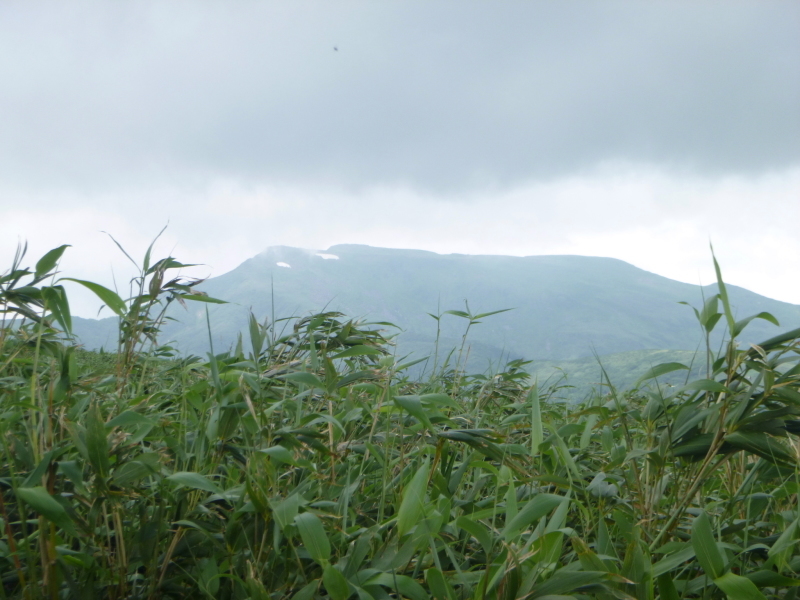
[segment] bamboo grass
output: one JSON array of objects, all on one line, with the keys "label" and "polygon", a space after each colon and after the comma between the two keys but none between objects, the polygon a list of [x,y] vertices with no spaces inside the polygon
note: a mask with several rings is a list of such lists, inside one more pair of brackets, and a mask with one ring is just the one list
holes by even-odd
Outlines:
[{"label": "bamboo grass", "polygon": [[23,268],[24,247],[0,281],[0,440],[1,594],[7,598],[165,599],[170,598],[386,600],[401,597],[419,600],[601,598],[795,598],[800,584],[798,438],[800,431],[800,331],[789,332],[745,350],[735,340],[749,320],[734,320],[716,259],[720,293],[695,312],[707,345],[713,327],[728,327],[729,339],[718,353],[707,346],[707,377],[673,387],[659,383],[662,374],[691,366],[670,364],[651,368],[634,391],[619,393],[607,379],[608,392],[574,405],[557,401],[559,385],[537,385],[517,360],[492,373],[465,373],[469,329],[493,313],[440,312],[468,322],[460,347],[440,363],[436,347],[432,372],[423,378],[409,375],[410,363],[396,357],[386,325],[362,323],[331,311],[290,320],[249,321],[249,351],[243,341],[230,351],[183,357],[158,339],[166,308],[171,302],[218,302],[197,292],[198,282],[170,274],[184,265],[170,257],[152,262],[150,245],[127,299],[95,284],[73,280],[95,292],[120,318],[119,352],[101,355],[80,350],[71,337],[69,306],[57,267],[65,245],[47,254],[31,269]]}]

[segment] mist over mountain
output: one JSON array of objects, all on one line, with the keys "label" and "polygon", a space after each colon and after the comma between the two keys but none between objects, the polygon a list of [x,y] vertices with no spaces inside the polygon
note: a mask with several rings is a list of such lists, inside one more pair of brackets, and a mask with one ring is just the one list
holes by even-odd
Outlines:
[{"label": "mist over mountain", "polygon": [[[230,304],[208,306],[215,352],[228,349],[245,329],[250,310],[260,320],[304,315],[324,310],[338,310],[353,319],[394,323],[397,335],[398,354],[429,355],[433,350],[438,323],[431,315],[440,315],[440,348],[444,351],[460,345],[468,320],[443,312],[452,309],[476,314],[505,309],[512,310],[487,317],[471,327],[467,341],[472,364],[521,358],[543,361],[566,361],[597,355],[646,350],[695,350],[702,341],[701,330],[690,307],[680,304],[682,300],[699,308],[716,290],[716,285],[703,287],[679,282],[642,270],[618,259],[578,256],[510,256],[442,255],[427,251],[390,249],[356,245],[339,245],[320,251],[281,246],[271,247],[225,274],[205,281],[199,289]],[[743,344],[754,343],[800,325],[800,306],[773,300],[736,286],[728,286],[731,303],[738,319],[767,310],[780,321],[780,328],[760,319],[752,322],[740,338]],[[204,304],[192,303],[187,309],[177,306],[170,309],[171,322],[164,326],[162,342],[174,340],[181,352],[203,354],[208,351],[209,335]],[[75,330],[87,348],[115,347],[116,319],[76,319]]]}]

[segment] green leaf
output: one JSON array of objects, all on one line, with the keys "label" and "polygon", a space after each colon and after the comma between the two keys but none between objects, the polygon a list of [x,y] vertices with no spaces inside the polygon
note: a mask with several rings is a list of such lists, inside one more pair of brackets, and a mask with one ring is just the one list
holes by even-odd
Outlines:
[{"label": "green leaf", "polygon": [[533,497],[505,527],[503,531],[503,538],[508,541],[516,537],[522,530],[527,528],[532,523],[549,513],[563,502],[568,500],[565,497],[552,494],[540,493]]},{"label": "green leaf", "polygon": [[294,522],[297,527],[304,545],[310,556],[318,563],[323,566],[327,565],[330,559],[331,553],[330,543],[321,521],[318,516],[310,512],[304,512],[295,517]]},{"label": "green leaf", "polygon": [[325,389],[325,384],[311,372],[295,372],[284,375],[280,378],[298,384],[303,384],[313,388]]},{"label": "green leaf", "polygon": [[190,488],[215,493],[221,493],[222,491],[218,486],[200,473],[183,471],[174,473],[166,478],[168,480],[176,484]]},{"label": "green leaf", "polygon": [[467,532],[479,542],[487,557],[491,556],[492,546],[493,548],[492,538],[487,529],[480,523],[471,519],[466,516],[460,516],[455,522],[457,526]]},{"label": "green leaf", "polygon": [[[504,465],[500,470],[501,475],[504,475],[506,481],[508,482],[505,497],[505,504],[506,520],[509,521],[517,515],[518,511],[517,494],[513,479],[509,467]],[[500,484],[498,481],[498,487]]]},{"label": "green leaf", "polygon": [[663,363],[655,366],[650,369],[637,380],[634,387],[638,387],[643,382],[660,376],[669,373],[680,370],[689,370],[689,367],[681,363],[673,362]]},{"label": "green leaf", "polygon": [[[260,579],[255,578],[251,575],[247,577],[247,578],[245,583],[249,594],[249,600],[270,600],[270,596]],[[293,598],[297,598],[296,594]]]},{"label": "green leaf", "polygon": [[319,586],[319,579],[315,579],[306,585],[302,588],[296,593],[292,596],[292,600],[312,600],[315,596]]},{"label": "green leaf", "polygon": [[538,454],[540,445],[543,443],[544,438],[542,416],[537,384],[534,384],[528,394],[527,398],[531,405],[531,456],[535,457]]},{"label": "green leaf", "polygon": [[[720,319],[721,319],[722,315],[721,313],[716,313],[710,317],[707,321],[705,321],[704,327],[709,334],[714,328]],[[718,295],[715,295],[715,298],[718,298]]]},{"label": "green leaf", "polygon": [[95,471],[101,478],[105,478],[108,474],[110,469],[109,458],[109,452],[106,429],[98,407],[95,403],[87,412],[86,423],[86,445],[89,461]]},{"label": "green leaf", "polygon": [[266,333],[263,327],[258,322],[252,310],[249,315],[249,332],[252,350],[254,359],[257,359],[261,354],[266,337]]},{"label": "green leaf", "polygon": [[751,452],[775,464],[795,464],[795,457],[791,452],[776,439],[762,432],[740,431],[736,431],[725,436],[725,442],[735,448]]},{"label": "green leaf", "polygon": [[422,405],[420,397],[417,395],[409,395],[405,396],[397,396],[393,398],[394,403],[399,407],[405,410],[428,428],[431,429],[432,425]]},{"label": "green leaf", "polygon": [[69,534],[76,535],[76,532],[73,523],[64,507],[48,493],[44,487],[37,486],[27,488],[23,487],[17,488],[16,491],[18,498],[44,517]]},{"label": "green leaf", "polygon": [[[367,370],[363,370],[361,371],[351,372],[337,380],[335,380],[335,389],[340,389],[347,386],[356,381],[364,379],[378,379],[374,372]],[[329,385],[328,389],[331,389]]]},{"label": "green leaf", "polygon": [[380,585],[394,590],[412,600],[430,600],[423,587],[410,577],[391,573],[381,573],[372,577],[364,583],[364,586],[371,585]]},{"label": "green leaf", "polygon": [[668,555],[654,565],[653,566],[653,576],[657,578],[677,568],[687,561],[695,557],[695,550],[693,546],[686,546],[688,547]]},{"label": "green leaf", "polygon": [[725,564],[724,559],[717,545],[708,516],[704,510],[698,517],[694,519],[692,526],[691,541],[698,561],[706,574],[712,579],[716,580],[721,577],[725,569]]},{"label": "green leaf", "polygon": [[767,312],[762,312],[738,321],[734,325],[734,331],[733,335],[734,337],[738,336],[751,321],[755,319],[760,319],[765,320],[777,326],[780,325],[779,321],[771,314]]},{"label": "green leaf", "polygon": [[632,537],[628,546],[622,568],[621,567],[620,574],[635,583],[635,589],[634,596],[642,600],[652,600],[653,596],[652,585],[652,566],[649,555],[645,553],[639,540],[639,534],[637,531]]},{"label": "green leaf", "polygon": [[566,466],[569,472],[577,479],[581,479],[582,475],[566,444],[561,436],[555,431],[552,436],[555,442],[555,447],[557,455],[562,463]]},{"label": "green leaf", "polygon": [[680,600],[680,597],[674,584],[672,575],[666,574],[661,574],[657,579],[660,600]]},{"label": "green leaf", "polygon": [[515,310],[511,308],[505,308],[507,309],[502,309],[478,314],[473,316],[472,319],[475,320],[498,314],[509,311]]},{"label": "green leaf", "polygon": [[297,464],[292,453],[288,449],[283,446],[278,445],[266,449],[260,450],[260,452],[269,456],[275,461],[279,463],[291,464],[296,466]]},{"label": "green leaf", "polygon": [[698,318],[701,324],[707,332],[711,332],[721,316],[722,316],[718,311],[719,294],[714,294],[706,301],[702,310],[698,315]]},{"label": "green leaf", "polygon": [[[757,345],[766,352],[768,352],[777,347],[800,338],[800,328],[798,328],[768,339]],[[759,353],[754,348],[747,352],[752,355],[756,355]]]},{"label": "green leaf", "polygon": [[472,317],[466,312],[458,310],[447,310],[442,313],[444,316],[444,314],[448,314],[462,318],[469,319]]},{"label": "green leaf", "polygon": [[[160,237],[166,229],[166,225],[155,237],[148,247],[143,260],[142,270],[147,274],[151,273],[150,260],[151,255],[153,247],[156,242]],[[111,236],[120,249],[122,249],[119,243]],[[134,261],[131,259],[132,263]]]},{"label": "green leaf", "polygon": [[714,438],[714,434],[696,434],[685,442],[679,445],[673,447],[672,454],[677,457],[688,456],[694,457],[699,460],[699,457],[706,456],[711,447]]},{"label": "green leaf", "polygon": [[564,502],[557,506],[552,516],[548,521],[545,530],[546,534],[560,530],[565,527],[568,513],[570,506],[569,497],[572,492],[568,492]]},{"label": "green leaf", "polygon": [[[20,487],[31,487],[41,482],[44,475],[50,469],[52,464],[66,451],[66,447],[61,449],[53,449],[44,454],[41,460],[38,464],[28,475],[22,483]],[[20,447],[15,444],[16,448]]]},{"label": "green leaf", "polygon": [[586,420],[583,431],[581,435],[579,446],[581,450],[587,448],[591,440],[591,436],[599,418],[598,414],[590,414]]},{"label": "green leaf", "polygon": [[398,373],[415,365],[425,361],[429,359],[429,355],[421,358],[415,359],[401,364],[395,367],[395,372]]},{"label": "green leaf", "polygon": [[88,281],[71,278],[63,278],[59,281],[71,281],[79,284],[90,290],[107,306],[116,314],[121,317],[125,315],[127,309],[125,303],[116,293],[101,285]]},{"label": "green leaf", "polygon": [[401,537],[410,531],[417,523],[423,512],[426,491],[430,467],[429,463],[425,462],[416,472],[409,483],[404,490],[397,518],[398,535]]},{"label": "green leaf", "polygon": [[[535,562],[540,563],[553,566],[558,562],[563,550],[565,536],[562,531],[551,531],[535,539],[531,545],[531,549],[534,555],[531,559]],[[607,566],[601,570],[608,571]]]},{"label": "green leaf", "polygon": [[707,379],[700,379],[691,382],[680,388],[677,392],[678,394],[687,391],[705,391],[715,393],[730,393],[730,390],[725,386],[719,382]]},{"label": "green leaf", "polygon": [[735,330],[735,324],[733,315],[729,301],[726,287],[722,278],[721,271],[713,250],[713,246],[711,246],[712,257],[716,275],[719,291],[719,296],[723,305],[723,309],[731,336],[735,337],[733,333]]},{"label": "green leaf", "polygon": [[748,573],[745,576],[753,582],[758,588],[771,587],[793,587],[800,586],[800,579],[796,579],[782,575],[774,571],[767,569]]},{"label": "green leaf", "polygon": [[293,494],[284,499],[276,501],[270,501],[270,505],[272,509],[274,518],[283,530],[293,522],[298,513],[299,508],[301,504],[301,497],[297,494]]},{"label": "green leaf", "polygon": [[40,279],[50,272],[56,265],[66,249],[70,245],[62,245],[46,253],[37,263],[35,269],[35,279]]},{"label": "green leaf", "polygon": [[768,555],[777,565],[780,570],[786,569],[788,565],[788,560],[791,555],[790,548],[798,543],[796,533],[800,526],[800,519],[795,519],[781,534],[768,551]]},{"label": "green leaf", "polygon": [[66,293],[63,286],[58,285],[50,287],[43,287],[41,291],[47,307],[50,311],[52,315],[61,326],[64,331],[68,334],[72,332],[72,324],[71,313]]},{"label": "green leaf", "polygon": [[115,469],[111,480],[117,485],[124,487],[145,477],[158,473],[159,461],[157,452],[147,452],[139,455],[134,459],[124,463]]},{"label": "green leaf", "polygon": [[429,405],[431,404],[447,406],[457,409],[461,407],[451,397],[446,394],[440,393],[430,393],[428,394],[423,394],[419,396],[420,400],[423,405]]},{"label": "green leaf", "polygon": [[179,294],[178,295],[179,298],[186,300],[218,304],[225,304],[229,302],[216,298],[210,297],[204,293],[200,292],[195,292],[197,293]]},{"label": "green leaf", "polygon": [[577,589],[585,586],[599,584],[608,579],[610,574],[606,572],[590,571],[568,571],[564,569],[559,569],[549,579],[533,587],[532,593],[530,598],[543,599],[549,596],[558,596],[572,592]]},{"label": "green leaf", "polygon": [[766,597],[761,593],[753,582],[746,578],[729,572],[721,576],[714,579],[714,583],[726,594],[729,600],[766,600]]},{"label": "green leaf", "polygon": [[575,550],[583,570],[590,571],[609,571],[609,568],[596,553],[592,551],[586,543],[581,539],[574,536],[571,540],[572,545]]},{"label": "green leaf", "polygon": [[346,600],[351,594],[350,587],[342,572],[332,565],[329,564],[324,567],[322,579],[326,590],[332,600]]},{"label": "green leaf", "polygon": [[425,571],[425,579],[432,594],[435,600],[455,600],[456,596],[455,591],[445,577],[441,570],[435,567],[431,567]]},{"label": "green leaf", "polygon": [[84,482],[83,471],[81,467],[79,467],[77,461],[71,460],[73,461],[60,461],[58,464],[59,471],[64,474],[69,481],[73,484],[78,492],[83,495],[88,495],[88,492],[85,487]]}]

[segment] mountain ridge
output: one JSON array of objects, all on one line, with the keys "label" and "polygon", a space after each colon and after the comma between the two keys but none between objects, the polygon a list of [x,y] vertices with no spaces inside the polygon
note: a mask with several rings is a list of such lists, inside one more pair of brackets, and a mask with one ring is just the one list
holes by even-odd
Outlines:
[{"label": "mountain ridge", "polygon": [[[341,243],[323,250],[271,246],[225,274],[207,280],[199,288],[232,304],[209,307],[215,349],[228,348],[245,328],[250,308],[259,319],[297,316],[324,309],[341,311],[349,317],[393,322],[404,330],[398,337],[399,352],[430,353],[436,336],[436,322],[429,314],[438,315],[447,310],[471,310],[476,313],[512,308],[509,312],[495,315],[470,329],[472,356],[479,360],[498,360],[502,357],[541,360],[571,360],[591,356],[639,350],[693,350],[701,341],[700,329],[690,308],[677,304],[684,300],[695,306],[716,292],[716,285],[701,286],[675,281],[613,258],[570,255],[522,256],[439,254],[430,251],[394,249]],[[738,318],[768,310],[781,321],[780,329],[762,321],[754,321],[742,336],[743,343],[755,343],[785,330],[800,326],[800,306],[770,299],[736,286],[726,286]],[[208,343],[204,309],[170,310],[170,316],[181,321],[164,326],[164,341],[174,339],[184,352],[205,353]],[[440,347],[459,346],[467,322],[447,313],[440,320]],[[88,346],[98,345],[93,332],[112,330],[109,325],[81,320],[75,329]]]}]

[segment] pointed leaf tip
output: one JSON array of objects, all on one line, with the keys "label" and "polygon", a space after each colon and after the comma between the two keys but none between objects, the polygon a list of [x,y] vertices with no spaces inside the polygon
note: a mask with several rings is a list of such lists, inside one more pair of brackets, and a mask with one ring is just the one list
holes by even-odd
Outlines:
[{"label": "pointed leaf tip", "polygon": [[48,274],[56,265],[66,249],[66,248],[71,246],[65,244],[49,251],[37,262],[35,269],[35,278],[38,279]]}]

